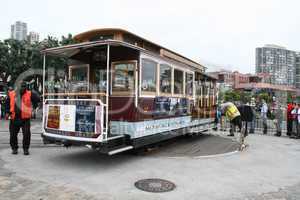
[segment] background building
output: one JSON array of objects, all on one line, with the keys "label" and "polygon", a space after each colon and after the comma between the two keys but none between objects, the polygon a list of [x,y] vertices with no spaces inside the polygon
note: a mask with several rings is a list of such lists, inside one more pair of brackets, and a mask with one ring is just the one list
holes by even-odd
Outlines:
[{"label": "background building", "polygon": [[209,75],[212,76],[216,78],[218,83],[219,83],[220,90],[224,91],[234,89],[240,84],[245,84],[250,82],[250,80],[258,80],[258,78],[260,83],[263,80],[259,77],[254,75],[248,74],[243,74],[237,71],[233,71],[227,70],[221,69],[223,70],[212,72],[208,72]]},{"label": "background building", "polygon": [[295,82],[295,86],[298,88],[300,88],[300,52],[296,53],[296,73]]},{"label": "background building", "polygon": [[28,40],[30,43],[31,44],[38,42],[39,42],[39,34],[36,32],[31,31],[28,36]]},{"label": "background building", "polygon": [[23,22],[19,21],[15,22],[15,24],[11,25],[11,39],[15,39],[20,41],[25,40],[27,40],[27,24]]},{"label": "background building", "polygon": [[221,91],[225,91],[229,90],[233,88],[234,82],[233,72],[229,70],[221,69],[220,71],[210,72],[208,72],[209,75],[215,77],[217,79],[218,87],[220,90]]},{"label": "background building", "polygon": [[[274,84],[271,83],[270,75],[268,73],[250,74],[244,74],[237,71],[232,72],[227,70],[221,70],[219,71],[213,72],[209,72],[208,74],[216,78],[218,83],[219,91],[224,92],[228,90],[237,90],[250,91],[254,92],[263,90],[268,91],[275,91],[283,93],[289,92],[294,93],[299,93],[300,95],[300,90],[295,88],[295,86],[290,86]],[[300,68],[300,61],[299,63],[299,70]]]},{"label": "background building", "polygon": [[262,73],[266,73],[270,75],[271,84],[275,84],[291,86],[295,86],[296,70],[296,52],[292,51],[280,46],[274,45],[266,45],[260,48],[256,48],[256,74]]}]

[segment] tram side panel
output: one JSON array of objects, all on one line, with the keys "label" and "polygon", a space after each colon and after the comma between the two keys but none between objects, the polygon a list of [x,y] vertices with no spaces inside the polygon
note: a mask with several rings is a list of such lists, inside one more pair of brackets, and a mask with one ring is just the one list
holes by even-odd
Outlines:
[{"label": "tram side panel", "polygon": [[195,108],[194,100],[186,98],[163,97],[143,98],[139,98],[137,107],[135,106],[133,97],[131,98],[111,97],[110,104],[110,129],[112,135],[128,135],[134,147],[138,147],[157,142],[188,133],[194,128],[198,128],[197,131],[203,131],[208,129],[214,121],[213,114],[201,108],[198,109],[197,116],[193,115]]}]

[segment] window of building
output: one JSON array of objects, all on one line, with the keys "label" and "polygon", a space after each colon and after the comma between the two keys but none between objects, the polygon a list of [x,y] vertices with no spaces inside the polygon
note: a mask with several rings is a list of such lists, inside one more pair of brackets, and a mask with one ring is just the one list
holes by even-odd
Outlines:
[{"label": "window of building", "polygon": [[163,64],[161,65],[160,66],[160,92],[163,93],[171,93],[171,89],[172,75],[172,70],[171,66]]},{"label": "window of building", "polygon": [[183,75],[184,75],[183,71],[176,69],[174,69],[174,94],[183,94],[184,85],[183,78],[184,78]]},{"label": "window of building", "polygon": [[141,85],[142,92],[150,92],[155,93],[156,91],[156,87],[157,79],[156,74],[157,76],[157,63],[151,60],[147,59],[142,59],[142,63],[141,76],[142,76]]},{"label": "window of building", "polygon": [[135,85],[134,78],[136,62],[119,62],[117,63],[113,63],[113,67],[112,86],[112,91],[114,95],[134,94],[134,86]]},{"label": "window of building", "polygon": [[193,74],[189,73],[186,73],[185,84],[186,89],[185,92],[186,90],[186,95],[189,96],[193,96]]}]

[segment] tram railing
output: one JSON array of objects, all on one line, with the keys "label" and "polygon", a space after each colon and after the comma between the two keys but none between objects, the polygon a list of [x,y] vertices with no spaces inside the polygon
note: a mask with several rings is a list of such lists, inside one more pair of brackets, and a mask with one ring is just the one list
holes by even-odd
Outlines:
[{"label": "tram railing", "polygon": [[69,101],[74,101],[93,102],[97,102],[103,108],[101,114],[101,133],[98,137],[97,139],[100,142],[106,141],[108,137],[108,125],[109,127],[107,116],[108,109],[108,105],[103,103],[101,100],[97,99],[45,99],[43,103],[43,116],[42,120],[43,120],[42,126],[42,130],[45,131],[45,110],[45,104],[46,106],[49,101],[61,102],[59,101],[63,102],[62,105],[69,105],[63,103]]}]

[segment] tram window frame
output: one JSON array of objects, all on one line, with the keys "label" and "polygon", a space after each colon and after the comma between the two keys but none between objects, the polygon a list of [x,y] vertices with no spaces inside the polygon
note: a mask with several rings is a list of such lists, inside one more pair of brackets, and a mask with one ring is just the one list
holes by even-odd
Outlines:
[{"label": "tram window frame", "polygon": [[[173,78],[173,67],[171,65],[163,63],[162,62],[159,66],[159,91],[160,95],[165,96],[170,96],[172,94]],[[162,80],[162,76],[161,72],[162,67],[169,68],[170,72],[170,75],[169,80],[170,78],[169,87],[169,92],[163,92],[161,86],[162,86],[161,82]]]},{"label": "tram window frame", "polygon": [[[142,95],[156,95],[158,92],[158,78],[159,66],[158,68],[159,63],[157,61],[147,58],[143,58],[141,59],[140,76],[140,91]],[[154,91],[148,90],[144,90],[143,88],[143,84],[144,76],[143,78],[144,71],[142,71],[150,67],[148,66],[147,68],[144,63],[145,62],[149,62],[156,65],[152,65],[154,66],[154,71],[152,75],[153,75],[152,80],[154,77]]]},{"label": "tram window frame", "polygon": [[75,82],[86,82],[86,88],[88,89],[80,91],[75,91],[75,93],[86,92],[88,93],[89,92],[90,84],[90,65],[88,64],[79,64],[77,65],[70,65],[69,68],[69,74],[68,79],[69,77],[69,84],[70,82],[73,86],[72,82],[74,82],[76,81],[72,79],[73,74],[73,70],[75,69],[86,68],[86,80],[82,81],[78,81],[78,80]]},{"label": "tram window frame", "polygon": [[[176,68],[174,68],[173,71],[173,87],[172,85],[173,90],[173,94],[174,96],[178,96],[180,97],[184,96],[185,93],[184,89],[185,91],[185,72],[183,70]],[[181,92],[176,92],[175,90],[176,82],[175,78],[176,72],[177,71],[182,73],[182,80],[177,82],[181,83],[179,82],[181,82],[182,92],[180,93]]]},{"label": "tram window frame", "polygon": [[[121,61],[113,62],[111,64],[112,73],[111,74],[111,95],[114,96],[133,96],[135,95],[136,85],[136,75],[137,61],[135,60],[129,60],[125,61]],[[133,82],[132,84],[132,88],[131,90],[123,91],[117,90],[115,89],[119,87],[114,87],[115,83],[116,70],[116,66],[122,64],[127,64],[125,65],[132,64],[133,66],[133,70],[132,68],[133,73],[132,78]]]},{"label": "tram window frame", "polygon": [[[185,72],[185,92],[186,96],[192,98],[194,95],[194,74],[191,72]],[[191,78],[191,94],[188,93],[189,89],[188,86],[189,88],[188,80],[188,76],[191,76],[192,80]]]},{"label": "tram window frame", "polygon": [[201,97],[202,95],[202,82],[198,80],[199,81],[195,81],[195,94],[197,97]]}]

